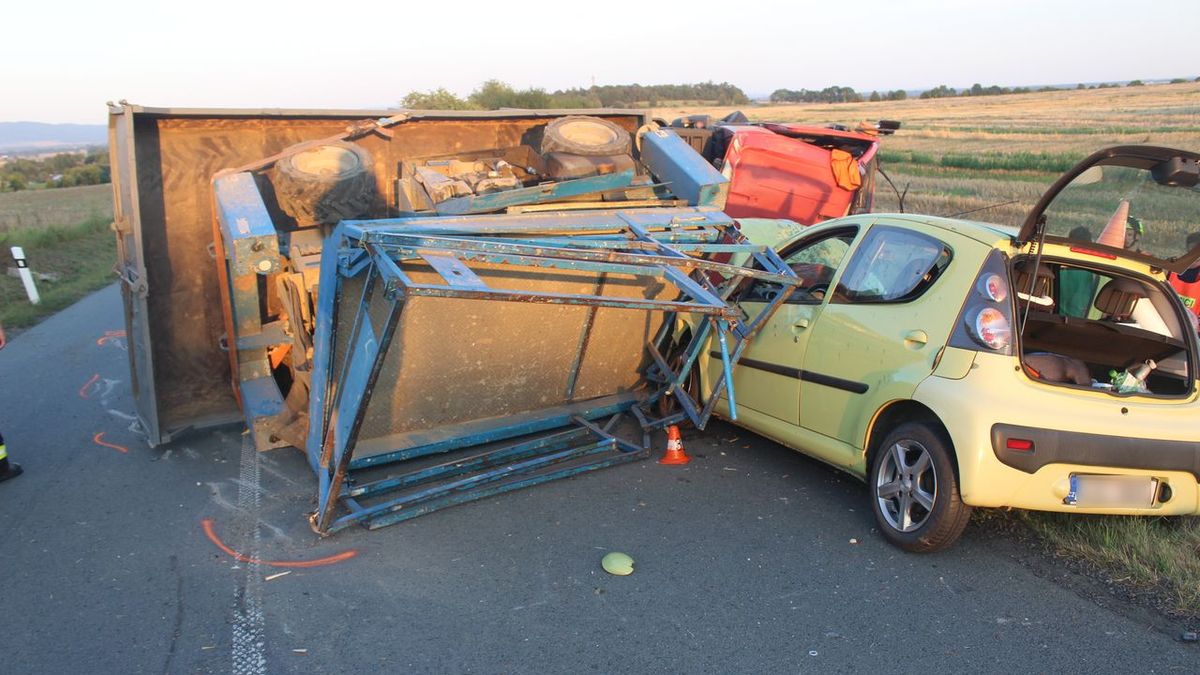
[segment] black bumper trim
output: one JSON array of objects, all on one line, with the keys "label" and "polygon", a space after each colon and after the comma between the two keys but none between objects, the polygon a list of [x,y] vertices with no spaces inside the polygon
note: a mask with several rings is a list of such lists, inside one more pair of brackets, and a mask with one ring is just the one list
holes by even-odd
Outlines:
[{"label": "black bumper trim", "polygon": [[[1155,440],[1043,429],[1006,424],[994,424],[991,431],[991,443],[995,455],[1001,463],[1031,474],[1050,464],[1062,463],[1111,468],[1189,472],[1200,481],[1200,442]],[[1028,452],[1007,449],[1007,441],[1011,438],[1033,441],[1033,450]]]}]

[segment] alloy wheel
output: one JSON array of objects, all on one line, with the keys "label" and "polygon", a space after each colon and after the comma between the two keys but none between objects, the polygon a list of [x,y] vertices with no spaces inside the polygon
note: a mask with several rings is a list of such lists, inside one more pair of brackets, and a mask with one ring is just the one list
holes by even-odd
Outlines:
[{"label": "alloy wheel", "polygon": [[876,474],[876,495],[881,513],[889,525],[899,532],[911,532],[920,528],[932,514],[937,493],[937,478],[930,453],[922,444],[914,440],[906,439],[894,443],[887,451]]}]

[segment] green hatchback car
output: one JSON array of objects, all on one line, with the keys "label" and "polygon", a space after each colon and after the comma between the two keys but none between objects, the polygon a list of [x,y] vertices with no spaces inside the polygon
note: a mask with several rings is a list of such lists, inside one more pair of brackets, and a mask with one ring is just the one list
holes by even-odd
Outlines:
[{"label": "green hatchback car", "polygon": [[1200,255],[1200,249],[1186,249],[1187,235],[1200,228],[1200,154],[1164,148],[1128,146],[1099,151],[1066,174],[1036,204],[1020,228],[926,216],[873,214],[842,218],[806,228],[778,220],[743,220],[741,229],[752,241],[773,247],[803,281],[796,291],[765,282],[742,288],[735,300],[752,317],[781,292],[790,294],[749,345],[733,373],[736,406],[732,412],[719,381],[720,359],[716,344],[701,354],[691,392],[720,392],[715,414],[866,480],[877,524],[888,541],[909,551],[935,551],[951,545],[962,533],[973,507],[1006,507],[1093,514],[1175,515],[1200,513],[1200,410],[1196,324],[1169,284],[1169,275],[1187,272]]}]

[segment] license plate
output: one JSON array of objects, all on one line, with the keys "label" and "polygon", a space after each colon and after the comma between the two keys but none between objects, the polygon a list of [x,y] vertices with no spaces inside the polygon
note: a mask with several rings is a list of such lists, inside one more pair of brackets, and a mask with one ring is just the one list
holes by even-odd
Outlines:
[{"label": "license plate", "polygon": [[1145,508],[1153,506],[1157,490],[1157,480],[1151,477],[1080,474],[1071,474],[1070,479],[1070,491],[1064,502],[1069,505],[1084,507],[1134,508]]}]

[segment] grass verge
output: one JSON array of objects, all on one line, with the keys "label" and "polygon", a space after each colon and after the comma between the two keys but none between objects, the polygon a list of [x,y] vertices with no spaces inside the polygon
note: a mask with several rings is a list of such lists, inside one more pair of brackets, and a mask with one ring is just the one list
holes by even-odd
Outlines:
[{"label": "grass verge", "polygon": [[1200,517],[1163,517],[1094,516],[1017,511],[1013,515],[1056,553],[1089,565],[1111,582],[1131,588],[1151,596],[1162,609],[1174,616],[1193,620],[1200,619]]},{"label": "grass verge", "polygon": [[37,305],[30,305],[20,280],[6,275],[0,276],[0,325],[17,328],[31,325],[47,315],[69,306],[88,293],[114,281],[113,266],[116,256],[116,240],[109,227],[110,219],[96,216],[73,225],[50,226],[0,233],[0,246],[5,254],[6,267],[15,267],[8,255],[10,246],[23,246],[31,271],[58,274],[58,281],[41,281],[37,284],[42,301]]}]

